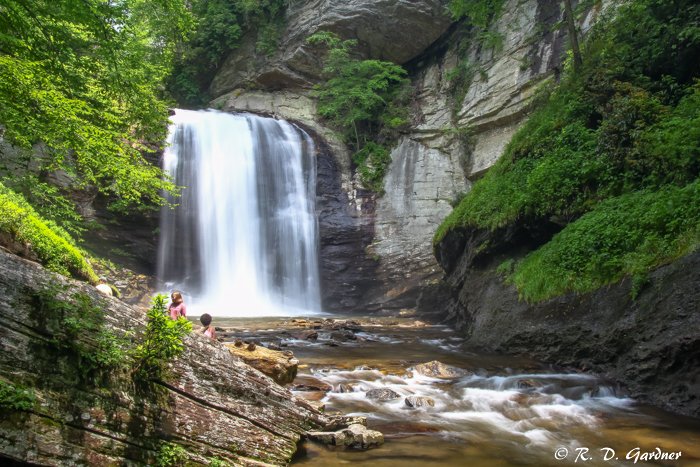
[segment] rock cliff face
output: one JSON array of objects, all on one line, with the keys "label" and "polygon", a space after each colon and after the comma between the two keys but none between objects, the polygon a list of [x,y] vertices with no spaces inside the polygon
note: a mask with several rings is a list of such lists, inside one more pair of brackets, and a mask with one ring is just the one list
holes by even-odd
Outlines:
[{"label": "rock cliff face", "polygon": [[450,21],[444,13],[447,0],[307,0],[300,2],[290,2],[286,17],[286,26],[275,54],[268,58],[255,52],[255,36],[244,38],[243,45],[228,58],[217,74],[212,85],[212,94],[218,96],[245,85],[271,90],[307,87],[319,78],[321,67],[318,50],[306,43],[306,38],[318,31],[333,32],[346,39],[356,39],[358,43],[358,52],[363,56],[404,63],[420,54],[448,28]]},{"label": "rock cliff face", "polygon": [[[3,410],[0,414],[0,463],[15,461],[44,465],[154,465],[159,450],[166,441],[184,447],[191,465],[207,465],[214,457],[240,465],[286,464],[290,459],[302,434],[307,430],[321,427],[328,422],[321,414],[264,375],[234,358],[224,346],[195,333],[186,338],[186,352],[171,365],[172,378],[157,382],[147,391],[134,384],[128,373],[103,374],[92,372],[86,374],[84,357],[59,344],[62,332],[59,317],[40,307],[35,297],[57,287],[66,289],[65,296],[79,293],[104,309],[105,326],[118,333],[133,332],[138,336],[145,325],[145,313],[115,299],[102,297],[92,287],[52,274],[35,264],[0,250],[0,381],[31,388],[36,399],[28,411]],[[98,335],[78,334],[78,341],[87,348],[94,345]]]},{"label": "rock cliff face", "polygon": [[[388,290],[393,292],[397,280],[409,285],[396,301],[387,296],[386,307],[418,307],[423,311],[434,311],[439,305],[429,293],[441,271],[433,256],[431,240],[437,227],[452,209],[450,204],[470,189],[472,181],[479,177],[498,160],[508,142],[527,117],[531,102],[539,86],[554,78],[560,68],[566,49],[565,31],[557,27],[563,16],[559,2],[551,0],[510,0],[505,2],[502,14],[490,28],[502,38],[502,47],[489,48],[477,43],[468,43],[465,51],[459,44],[458,33],[448,34],[410,64],[415,88],[416,104],[413,127],[392,152],[392,160],[384,185],[386,194],[377,200],[373,249],[380,256],[379,275]],[[461,67],[467,63],[474,76],[461,102],[454,101],[459,96],[448,76],[461,60]],[[584,33],[599,14],[599,10],[591,10],[581,18],[579,26]]]},{"label": "rock cliff face", "polygon": [[650,274],[649,283],[635,299],[631,298],[632,281],[628,280],[585,294],[572,294],[532,305],[519,300],[515,287],[503,283],[495,269],[503,258],[496,252],[477,254],[469,245],[469,239],[456,233],[438,245],[438,256],[447,273],[447,280],[453,291],[452,297],[446,308],[453,323],[464,330],[474,347],[492,351],[527,354],[544,361],[594,371],[624,385],[634,398],[687,415],[700,417],[700,401],[697,396],[700,392],[700,316],[700,253],[696,252]]},{"label": "rock cliff face", "polygon": [[[358,291],[367,287],[354,283],[353,273],[336,282],[332,293],[327,294],[327,301],[346,311],[355,306],[364,309],[437,308],[429,293],[441,272],[432,254],[431,239],[437,226],[451,210],[451,203],[469,189],[472,181],[493,165],[516,130],[526,118],[536,88],[558,74],[566,48],[565,28],[558,27],[564,13],[556,0],[506,0],[501,14],[491,29],[502,38],[502,46],[497,48],[461,41],[459,28],[450,24],[445,1],[358,1],[310,0],[290,5],[279,52],[273,57],[250,60],[255,56],[253,38],[230,56],[213,81],[212,92],[220,97],[213,103],[224,110],[241,110],[277,115],[303,124],[327,142],[335,158],[343,194],[334,193],[330,196],[346,198],[347,215],[359,221],[366,238],[357,244],[363,248],[349,254],[363,258],[361,278],[372,272],[379,287],[364,294],[364,300],[356,301],[335,294],[345,286]],[[364,57],[386,59],[407,65],[413,82],[415,100],[412,126],[391,151],[392,161],[385,179],[383,197],[360,196],[347,151],[334,134],[317,118],[309,87],[320,77],[319,53],[304,42],[306,37],[321,29],[359,40],[359,54]],[[467,62],[474,76],[467,89],[457,91],[448,77],[452,69]],[[323,263],[349,263],[344,256],[351,250],[324,249]],[[580,29],[585,32],[600,12],[592,9],[580,19]],[[375,260],[374,269],[367,271],[367,254]],[[341,229],[331,229],[326,232],[339,233]],[[326,187],[319,186],[321,197]]]}]

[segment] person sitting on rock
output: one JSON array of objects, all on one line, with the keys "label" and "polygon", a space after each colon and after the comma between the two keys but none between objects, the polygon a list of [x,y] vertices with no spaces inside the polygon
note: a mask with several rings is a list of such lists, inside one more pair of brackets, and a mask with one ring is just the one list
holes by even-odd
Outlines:
[{"label": "person sitting on rock", "polygon": [[203,325],[202,332],[204,335],[212,339],[216,339],[216,334],[215,327],[211,325],[212,319],[211,315],[206,313],[201,315],[200,320],[201,324]]},{"label": "person sitting on rock", "polygon": [[113,296],[113,292],[111,287],[108,285],[106,280],[104,277],[100,277],[99,280],[98,285],[96,285],[96,287],[97,291],[98,291],[104,295],[109,296]]},{"label": "person sitting on rock", "polygon": [[176,320],[182,317],[186,317],[186,307],[182,296],[180,292],[176,291],[171,293],[171,302],[168,307],[168,311],[171,319]]}]

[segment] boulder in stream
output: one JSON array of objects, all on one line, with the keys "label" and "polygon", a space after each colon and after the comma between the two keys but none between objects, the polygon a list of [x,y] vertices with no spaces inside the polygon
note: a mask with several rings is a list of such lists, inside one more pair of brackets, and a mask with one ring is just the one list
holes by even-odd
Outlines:
[{"label": "boulder in stream", "polygon": [[460,378],[471,374],[469,371],[456,367],[444,364],[438,361],[432,361],[414,366],[414,370],[421,375],[434,378],[447,379]]},{"label": "boulder in stream", "polygon": [[312,376],[308,375],[298,375],[295,379],[293,384],[289,389],[296,391],[319,392],[328,392],[333,390],[332,386]]},{"label": "boulder in stream", "polygon": [[297,331],[290,333],[293,338],[301,340],[305,340],[316,341],[318,338],[318,332],[314,330],[305,330],[301,331]]},{"label": "boulder in stream", "polygon": [[369,429],[365,426],[359,423],[349,425],[348,427],[337,431],[322,432],[318,431],[308,432],[307,437],[312,440],[320,442],[328,445],[354,449],[359,449],[364,450],[381,445],[384,441],[384,437],[381,432]]},{"label": "boulder in stream", "polygon": [[426,406],[433,407],[435,406],[435,402],[432,398],[424,396],[418,396],[412,395],[405,398],[405,402],[406,406],[413,408],[426,407]]},{"label": "boulder in stream", "polygon": [[271,350],[261,346],[256,346],[253,350],[249,350],[245,347],[238,346],[235,344],[225,344],[230,353],[238,357],[244,362],[270,377],[281,386],[293,382],[296,376],[298,367],[298,360],[286,352],[282,352]]},{"label": "boulder in stream", "polygon": [[375,389],[372,389],[366,392],[366,397],[370,399],[384,402],[401,398],[401,395],[394,391],[388,388],[379,388]]}]

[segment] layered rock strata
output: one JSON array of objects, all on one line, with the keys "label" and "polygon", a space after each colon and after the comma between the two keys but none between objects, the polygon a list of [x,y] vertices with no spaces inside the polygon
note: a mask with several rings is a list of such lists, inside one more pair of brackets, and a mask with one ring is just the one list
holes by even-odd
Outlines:
[{"label": "layered rock strata", "polygon": [[[0,459],[44,465],[153,465],[165,442],[182,446],[193,465],[208,465],[213,457],[238,465],[282,465],[289,462],[299,440],[307,430],[322,428],[328,423],[324,416],[261,373],[233,357],[224,346],[195,333],[185,339],[185,353],[170,365],[171,378],[151,382],[146,391],[132,377],[128,370],[108,373],[91,370],[87,356],[90,348],[95,348],[100,337],[89,332],[79,333],[75,340],[87,353],[75,352],[73,343],[65,343],[64,315],[41,304],[48,300],[75,299],[75,294],[104,310],[104,327],[117,335],[140,335],[145,326],[145,312],[110,297],[102,297],[94,288],[46,271],[36,264],[0,250],[0,379],[6,384],[29,388],[35,397],[30,410],[4,410],[0,414]],[[46,297],[53,291],[59,295]]]}]

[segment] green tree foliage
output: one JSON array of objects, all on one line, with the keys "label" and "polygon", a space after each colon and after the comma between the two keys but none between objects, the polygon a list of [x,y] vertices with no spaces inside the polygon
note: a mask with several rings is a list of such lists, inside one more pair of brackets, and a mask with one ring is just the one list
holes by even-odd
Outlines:
[{"label": "green tree foliage", "polygon": [[180,104],[188,106],[201,106],[209,100],[208,89],[217,70],[228,55],[240,45],[242,37],[247,34],[256,34],[256,51],[269,56],[276,50],[279,32],[282,27],[287,0],[192,0],[191,5],[192,13],[196,20],[196,28],[190,38],[180,46],[177,53],[175,70],[168,82],[168,88]]},{"label": "green tree foliage", "polygon": [[136,363],[135,374],[145,380],[163,380],[167,375],[167,366],[170,361],[181,354],[185,348],[183,338],[192,331],[192,323],[182,316],[177,320],[172,320],[167,313],[166,306],[167,297],[163,295],[158,295],[153,298],[153,303],[147,314],[148,324],[141,344],[136,347],[134,354]]},{"label": "green tree foliage", "polygon": [[92,268],[75,244],[70,235],[53,222],[44,219],[36,213],[32,207],[19,195],[0,184],[0,232],[4,232],[17,242],[25,246],[36,254],[44,265],[49,269],[64,275],[86,280],[96,283],[98,278]]},{"label": "green tree foliage", "polygon": [[341,40],[336,34],[325,32],[318,32],[307,39],[310,44],[320,44],[328,48],[328,54],[323,69],[326,79],[317,89],[318,105],[319,114],[341,130],[346,140],[356,151],[361,149],[371,136],[380,134],[384,130],[396,129],[406,123],[406,114],[402,113],[400,103],[408,83],[406,71],[400,66],[390,62],[377,60],[360,60],[352,57],[351,53],[356,44],[356,40]]},{"label": "green tree foliage", "polygon": [[586,291],[629,274],[637,275],[691,250],[699,243],[694,229],[700,222],[697,180],[700,173],[700,83],[696,81],[700,74],[700,5],[689,0],[636,0],[621,6],[615,16],[600,21],[584,44],[582,68],[575,74],[568,63],[561,84],[553,92],[540,94],[538,109],[508,145],[502,159],[480,180],[436,232],[435,242],[439,242],[452,228],[496,229],[516,224],[534,227],[545,222],[567,225],[561,233],[514,268],[515,283],[528,300],[539,300],[570,291]]},{"label": "green tree foliage", "polygon": [[162,204],[161,190],[173,190],[173,184],[163,180],[162,172],[144,159],[144,152],[159,147],[164,139],[168,115],[166,102],[160,98],[161,84],[169,72],[176,41],[192,27],[189,14],[182,0],[147,1],[143,0],[122,0],[107,2],[92,0],[77,2],[66,0],[5,0],[0,7],[0,122],[5,126],[5,136],[16,145],[27,148],[41,142],[48,147],[48,157],[38,162],[43,170],[63,169],[75,178],[79,188],[91,185],[112,197],[114,208],[123,209],[148,203]]},{"label": "green tree foliage", "polygon": [[493,19],[499,17],[503,4],[503,0],[450,0],[448,7],[449,12],[454,20],[466,19],[471,26],[484,30],[488,27]]},{"label": "green tree foliage", "polygon": [[396,137],[398,130],[407,123],[407,105],[409,86],[406,71],[400,66],[390,62],[377,60],[361,60],[352,56],[352,51],[356,44],[356,40],[341,40],[337,35],[327,32],[318,32],[307,39],[309,43],[324,46],[328,51],[323,70],[326,80],[316,87],[316,95],[318,99],[318,113],[340,131],[344,139],[356,153],[353,159],[358,166],[361,180],[366,187],[380,192],[382,178],[390,159],[385,145]]}]

